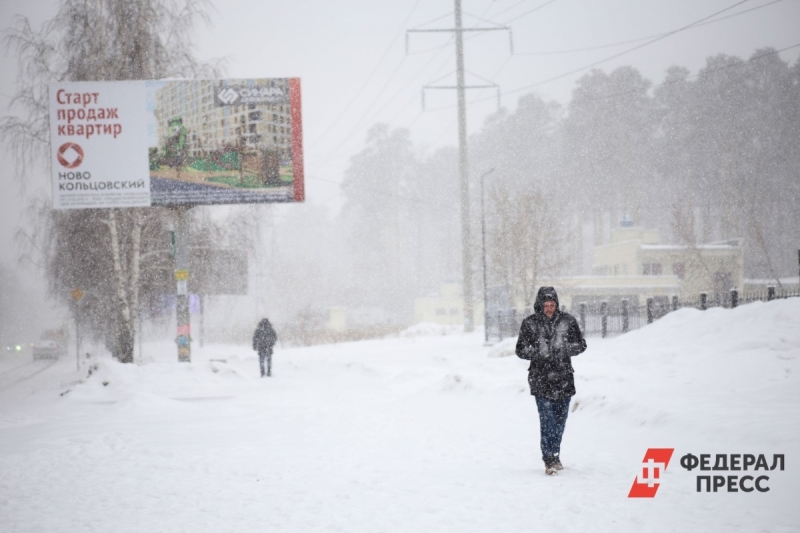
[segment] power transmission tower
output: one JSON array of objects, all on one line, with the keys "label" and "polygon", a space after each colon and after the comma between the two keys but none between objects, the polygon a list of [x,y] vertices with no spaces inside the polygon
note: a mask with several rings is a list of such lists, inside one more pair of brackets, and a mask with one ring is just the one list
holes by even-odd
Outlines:
[{"label": "power transmission tower", "polygon": [[465,331],[470,332],[474,330],[474,316],[473,279],[470,226],[468,152],[467,139],[465,88],[486,88],[486,85],[478,86],[466,86],[464,78],[463,32],[506,31],[510,32],[510,28],[503,26],[464,29],[462,23],[461,0],[455,0],[455,27],[442,29],[421,29],[407,30],[407,33],[444,32],[450,32],[455,34],[456,55],[456,71],[457,83],[455,87],[428,87],[422,88],[455,88],[457,92],[457,98],[459,138],[459,158],[462,254],[464,314],[464,323]]}]

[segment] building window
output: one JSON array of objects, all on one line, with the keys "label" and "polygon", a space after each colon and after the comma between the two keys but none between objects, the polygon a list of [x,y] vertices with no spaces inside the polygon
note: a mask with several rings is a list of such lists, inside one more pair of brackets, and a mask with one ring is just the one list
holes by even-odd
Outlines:
[{"label": "building window", "polygon": [[673,266],[672,270],[674,275],[675,275],[680,279],[684,279],[686,271],[684,263],[674,263]]},{"label": "building window", "polygon": [[437,316],[447,315],[447,310],[444,308],[437,308],[435,312]]},{"label": "building window", "polygon": [[652,263],[643,263],[643,275],[650,275],[659,276],[663,274],[662,265],[663,264],[656,262]]}]

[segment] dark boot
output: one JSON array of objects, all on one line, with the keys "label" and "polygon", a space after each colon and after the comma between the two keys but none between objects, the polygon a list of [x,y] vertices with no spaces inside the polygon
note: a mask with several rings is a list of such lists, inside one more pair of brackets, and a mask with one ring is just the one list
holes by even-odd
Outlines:
[{"label": "dark boot", "polygon": [[556,465],[555,458],[549,457],[544,460],[545,467],[545,471],[546,475],[557,475],[557,470]]}]

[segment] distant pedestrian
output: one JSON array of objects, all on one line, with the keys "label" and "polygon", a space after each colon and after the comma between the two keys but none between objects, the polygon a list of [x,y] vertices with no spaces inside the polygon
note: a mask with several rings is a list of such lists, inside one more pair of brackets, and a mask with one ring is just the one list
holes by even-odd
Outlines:
[{"label": "distant pedestrian", "polygon": [[585,351],[587,346],[576,320],[572,315],[560,311],[557,294],[553,287],[540,287],[534,306],[534,314],[524,319],[521,326],[516,351],[517,356],[530,362],[528,379],[531,392],[535,397],[539,413],[542,457],[547,475],[553,475],[564,468],[560,460],[560,447],[572,396],[576,394],[571,358]]},{"label": "distant pedestrian", "polygon": [[[254,333],[253,340],[253,349],[257,351],[259,355],[261,377],[271,376],[271,365],[273,348],[277,340],[277,335],[273,327],[268,319],[264,318],[260,322]],[[266,372],[265,369],[265,361],[266,363]]]}]

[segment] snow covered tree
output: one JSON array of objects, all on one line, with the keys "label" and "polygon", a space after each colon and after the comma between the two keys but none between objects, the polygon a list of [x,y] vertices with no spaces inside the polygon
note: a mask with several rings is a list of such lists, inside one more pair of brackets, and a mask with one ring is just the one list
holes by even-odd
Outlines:
[{"label": "snow covered tree", "polygon": [[[49,164],[48,83],[59,81],[93,81],[151,79],[213,75],[216,68],[194,60],[190,38],[194,24],[207,20],[204,0],[62,0],[54,17],[36,31],[25,18],[19,18],[6,35],[5,45],[19,56],[18,89],[11,106],[18,113],[3,118],[0,128],[17,162],[17,176],[22,184],[31,176],[50,176],[41,169]],[[49,208],[49,202],[41,197],[30,200],[31,228],[20,235],[24,254],[41,256],[52,292],[59,299],[66,300],[72,288],[78,287],[88,294],[81,320],[95,336],[103,338],[114,356],[124,362],[133,362],[133,335],[137,328],[143,290],[162,290],[171,272],[165,226],[168,217],[164,210],[149,208],[68,210],[59,212]]]},{"label": "snow covered tree", "polygon": [[578,80],[563,126],[564,142],[563,156],[569,182],[579,192],[581,210],[591,216],[595,231],[595,245],[603,242],[603,212],[610,212],[613,221],[619,220],[623,214],[629,214],[637,223],[641,223],[640,208],[648,199],[648,185],[651,175],[650,162],[652,158],[650,144],[657,125],[653,119],[651,101],[647,93],[651,83],[632,67],[621,67],[608,74],[596,69]]}]

